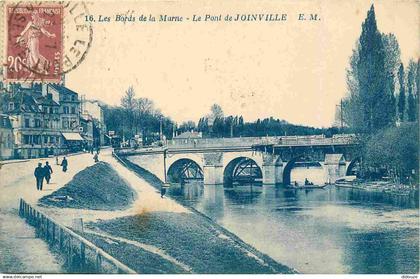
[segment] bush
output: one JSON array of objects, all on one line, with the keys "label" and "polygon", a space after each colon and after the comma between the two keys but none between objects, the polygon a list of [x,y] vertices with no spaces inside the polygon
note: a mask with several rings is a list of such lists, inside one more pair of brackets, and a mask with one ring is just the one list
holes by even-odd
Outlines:
[{"label": "bush", "polygon": [[390,174],[394,174],[405,182],[410,176],[413,180],[418,178],[419,155],[419,131],[418,122],[414,123],[403,123],[398,127],[391,127],[378,132],[369,139],[365,147],[365,165],[372,168],[379,169],[385,169]]}]

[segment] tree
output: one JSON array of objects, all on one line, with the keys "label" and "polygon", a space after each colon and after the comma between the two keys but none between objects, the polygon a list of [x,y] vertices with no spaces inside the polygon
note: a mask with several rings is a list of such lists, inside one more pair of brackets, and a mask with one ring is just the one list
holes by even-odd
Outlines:
[{"label": "tree", "polygon": [[133,134],[133,129],[136,121],[135,116],[135,109],[136,105],[135,92],[133,86],[129,86],[129,88],[125,91],[125,95],[121,98],[121,105],[124,109],[126,114],[126,122],[128,123],[129,131],[129,136],[130,138]]},{"label": "tree", "polygon": [[399,83],[400,85],[398,101],[398,113],[399,119],[402,123],[404,121],[405,109],[405,103],[406,99],[405,94],[405,80],[404,67],[402,63],[401,63],[398,74]]},{"label": "tree", "polygon": [[401,179],[406,183],[405,178],[412,176],[413,180],[418,182],[418,168],[419,160],[418,156],[419,144],[419,130],[418,123],[402,123],[400,127],[391,127],[383,130],[372,137],[367,143],[365,151],[365,164],[369,167],[378,169],[379,168],[385,168],[390,175],[393,175]]},{"label": "tree", "polygon": [[210,114],[208,118],[209,118],[209,124],[212,125],[213,123],[217,118],[222,119],[224,116],[223,110],[222,110],[221,106],[217,104],[213,104],[210,109]]},{"label": "tree", "polygon": [[419,105],[420,87],[420,57],[417,62],[416,75],[416,92],[414,100],[415,106],[416,119],[418,122],[419,118]]},{"label": "tree", "polygon": [[416,75],[416,67],[417,67],[416,63],[412,60],[410,60],[408,69],[407,78],[408,95],[407,98],[407,120],[411,122],[415,121],[417,117],[418,112],[416,110],[416,101],[414,96],[414,92],[416,84],[415,85],[416,79],[415,81]]},{"label": "tree", "polygon": [[363,116],[364,124],[361,130],[364,132],[374,132],[392,123],[392,116],[390,112],[395,109],[392,107],[392,99],[388,90],[389,82],[387,82],[387,73],[385,73],[385,50],[381,35],[377,28],[374,8],[373,4],[368,12],[366,20],[362,25],[362,33],[359,40],[359,58],[357,62],[357,69],[359,89],[359,94],[361,99],[362,105],[360,112]]},{"label": "tree", "polygon": [[196,125],[194,121],[186,121],[182,123],[181,124],[178,129],[178,130],[182,132],[191,131],[196,129]]},{"label": "tree", "polygon": [[387,84],[387,88],[388,92],[386,94],[389,98],[389,104],[388,108],[389,116],[392,122],[395,122],[396,118],[396,110],[395,87],[395,80],[398,74],[399,67],[401,63],[400,50],[398,42],[394,34],[390,33],[391,34],[382,34],[382,40],[384,45],[385,55],[385,62],[384,60]]},{"label": "tree", "polygon": [[[399,48],[394,35],[382,35],[377,28],[375,16],[374,6],[372,5],[362,26],[362,32],[350,59],[350,64],[347,70],[347,83],[348,95],[343,102],[343,117],[347,125],[353,128],[356,132],[369,134],[379,130],[390,125],[394,122],[395,113],[394,81],[396,64],[399,59]],[[387,50],[391,51],[387,56]]]}]

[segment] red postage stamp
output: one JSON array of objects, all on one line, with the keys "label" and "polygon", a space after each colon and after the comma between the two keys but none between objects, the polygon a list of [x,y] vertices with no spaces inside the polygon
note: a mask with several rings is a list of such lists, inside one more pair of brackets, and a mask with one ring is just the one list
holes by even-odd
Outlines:
[{"label": "red postage stamp", "polygon": [[35,81],[46,82],[60,82],[62,73],[63,61],[63,7],[57,4],[45,2],[41,4],[20,4],[6,6],[7,12],[6,24],[7,28],[6,37],[7,35],[6,46],[5,77],[6,81],[15,82]]}]

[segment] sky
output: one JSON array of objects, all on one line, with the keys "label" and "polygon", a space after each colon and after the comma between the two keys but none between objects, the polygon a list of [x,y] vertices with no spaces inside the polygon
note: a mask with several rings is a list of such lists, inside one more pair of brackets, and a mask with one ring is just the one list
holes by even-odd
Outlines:
[{"label": "sky", "polygon": [[[246,0],[240,1],[216,0],[210,1],[197,0],[193,1],[154,1],[89,3],[89,11],[96,18],[100,15],[114,18],[116,14],[155,15],[165,14],[192,18],[193,14],[200,15],[215,15],[260,13],[287,14],[287,22],[179,22],[93,23],[93,43],[81,65],[66,75],[66,86],[91,99],[99,99],[110,105],[118,105],[126,89],[132,84],[138,97],[151,98],[163,114],[180,123],[187,120],[196,121],[208,113],[213,102],[221,105],[225,115],[242,115],[246,121],[273,116],[292,123],[321,127],[331,126],[337,105],[346,93],[345,72],[353,48],[361,32],[361,26],[372,1],[326,0],[302,1]],[[419,2],[408,0],[374,2],[378,27],[382,33],[395,33],[400,45],[402,62],[407,63],[409,59],[420,57]],[[320,21],[297,21],[299,13],[306,14],[317,13]]]}]

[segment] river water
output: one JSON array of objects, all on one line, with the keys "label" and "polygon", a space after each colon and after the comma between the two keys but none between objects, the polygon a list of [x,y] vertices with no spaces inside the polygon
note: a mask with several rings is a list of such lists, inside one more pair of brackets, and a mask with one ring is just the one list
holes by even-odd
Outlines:
[{"label": "river water", "polygon": [[[347,189],[337,189],[332,185],[324,189],[306,190],[288,190],[281,186],[242,186],[229,190],[221,185],[203,185],[197,182],[185,185],[171,185],[168,195],[200,211],[243,239],[243,240],[279,262],[294,268],[303,273],[418,273],[419,265],[419,209],[406,209],[382,204],[353,201]],[[322,168],[294,168],[291,175],[292,180],[302,181],[306,178],[313,182],[324,181]]]}]

